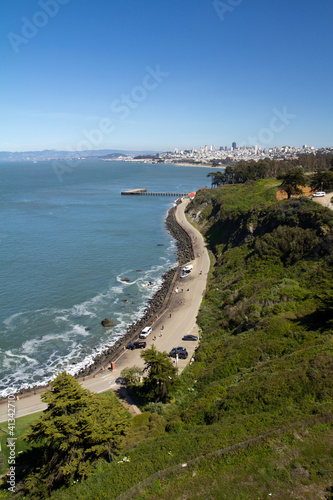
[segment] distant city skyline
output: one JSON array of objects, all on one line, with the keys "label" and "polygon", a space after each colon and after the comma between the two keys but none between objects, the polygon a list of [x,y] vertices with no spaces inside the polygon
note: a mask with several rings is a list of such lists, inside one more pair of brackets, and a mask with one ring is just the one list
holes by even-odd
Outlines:
[{"label": "distant city skyline", "polygon": [[91,150],[76,152],[51,150],[19,152],[0,152],[0,162],[31,161],[35,162],[42,161],[59,161],[59,165],[54,166],[55,171],[60,178],[62,173],[70,171],[73,167],[71,162],[77,160],[81,161],[97,158],[103,161],[117,161],[174,164],[200,164],[214,166],[218,166],[237,163],[239,161],[258,161],[268,159],[290,160],[295,159],[304,154],[312,154],[333,155],[333,147],[322,148],[317,149],[312,146],[303,145],[301,148],[290,146],[266,148],[262,148],[258,145],[234,147],[235,143],[230,147],[226,146],[217,148],[213,145],[209,147],[206,145],[196,149],[192,148],[183,150],[176,148],[172,151],[138,151],[116,150]]},{"label": "distant city skyline", "polygon": [[330,146],[333,142],[332,58],[333,38],[331,27],[333,4],[328,0],[315,4],[309,0],[280,0],[249,2],[216,1],[166,2],[128,0],[121,3],[101,0],[95,5],[89,0],[17,0],[5,3],[0,28],[0,56],[2,62],[0,144],[0,151],[39,151],[47,149],[79,151],[87,149],[151,150],[162,151],[199,147],[203,144],[226,145],[257,145],[262,148],[290,145],[300,147],[307,144],[317,148]]}]

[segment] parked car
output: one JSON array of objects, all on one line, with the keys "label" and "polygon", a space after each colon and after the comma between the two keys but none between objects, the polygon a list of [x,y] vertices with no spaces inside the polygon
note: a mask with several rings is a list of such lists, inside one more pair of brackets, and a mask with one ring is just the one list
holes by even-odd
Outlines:
[{"label": "parked car", "polygon": [[190,334],[186,335],[181,339],[184,341],[197,341],[198,339],[198,337],[194,335]]},{"label": "parked car", "polygon": [[326,196],[326,192],[322,191],[317,191],[319,192],[314,192],[316,193],[312,194],[312,197],[322,197]]},{"label": "parked car", "polygon": [[140,334],[139,337],[141,339],[147,338],[150,333],[152,332],[152,328],[150,327],[145,327]]},{"label": "parked car", "polygon": [[169,356],[175,358],[178,354],[178,358],[181,359],[185,359],[188,357],[188,353],[185,347],[177,347],[175,348],[174,348],[169,352]]},{"label": "parked car", "polygon": [[145,341],[136,341],[132,343],[130,343],[127,345],[127,349],[132,349],[130,350],[146,348],[146,344],[147,345]]}]

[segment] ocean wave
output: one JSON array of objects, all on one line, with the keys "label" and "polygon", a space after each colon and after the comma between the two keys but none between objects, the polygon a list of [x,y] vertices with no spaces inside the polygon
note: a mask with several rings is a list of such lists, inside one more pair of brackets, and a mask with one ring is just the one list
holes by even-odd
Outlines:
[{"label": "ocean wave", "polygon": [[[127,270],[116,276],[116,279],[118,283],[120,283],[125,286],[133,285],[137,283],[140,278],[138,276],[135,280],[135,276],[133,280],[132,274],[136,276],[138,275],[137,271],[131,270]],[[124,281],[125,278],[127,278],[131,281]],[[131,278],[128,277],[131,276]]]},{"label": "ocean wave", "polygon": [[70,313],[74,316],[88,316],[92,318],[96,318],[96,313],[92,312],[94,311],[89,311],[88,307],[94,304],[93,300],[82,303],[83,304],[74,305],[70,311]]},{"label": "ocean wave", "polygon": [[14,358],[22,360],[23,359],[30,363],[31,363],[34,365],[38,364],[38,363],[35,359],[31,358],[24,354],[16,354],[9,350],[7,350],[6,352],[5,350],[5,355],[9,357],[10,358]]},{"label": "ocean wave", "polygon": [[26,313],[23,311],[16,313],[10,316],[3,321],[4,325],[10,328],[12,323],[19,317]]}]

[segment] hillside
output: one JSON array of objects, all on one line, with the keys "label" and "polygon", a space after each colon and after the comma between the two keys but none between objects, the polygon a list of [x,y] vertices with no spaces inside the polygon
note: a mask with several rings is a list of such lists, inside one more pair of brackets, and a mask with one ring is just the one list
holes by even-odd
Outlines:
[{"label": "hillside", "polygon": [[[275,198],[276,182],[264,180],[257,183],[230,186],[200,191],[188,209],[188,216],[204,235],[211,252],[212,265],[208,286],[198,319],[202,331],[200,346],[195,355],[195,362],[186,369],[181,378],[181,384],[168,404],[152,403],[146,406],[147,412],[132,419],[124,453],[128,460],[100,465],[96,472],[84,482],[51,496],[55,499],[76,499],[115,498],[142,481],[140,492],[133,490],[135,499],[215,498],[236,499],[270,498],[281,499],[333,499],[332,443],[333,393],[333,304],[332,263],[333,213],[305,198],[277,202]],[[146,479],[157,473],[150,481]]]}]

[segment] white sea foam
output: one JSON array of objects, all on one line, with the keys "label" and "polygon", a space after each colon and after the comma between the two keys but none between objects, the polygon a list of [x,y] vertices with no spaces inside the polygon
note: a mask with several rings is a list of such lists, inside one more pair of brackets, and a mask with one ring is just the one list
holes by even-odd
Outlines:
[{"label": "white sea foam", "polygon": [[7,327],[11,327],[12,324],[16,319],[26,313],[24,311],[20,311],[22,312],[16,313],[14,314],[4,320],[3,322]]},{"label": "white sea foam", "polygon": [[94,312],[88,310],[88,307],[92,305],[94,303],[91,301],[87,301],[87,302],[80,304],[76,305],[75,304],[71,310],[71,314],[75,316],[88,316],[95,319],[96,315]]},{"label": "white sea foam", "polygon": [[5,355],[11,358],[16,358],[21,360],[23,359],[27,361],[28,363],[32,363],[34,365],[38,364],[38,362],[36,360],[25,355],[21,355],[17,354],[14,353],[9,350],[7,351],[5,351]]},{"label": "white sea foam", "polygon": [[121,283],[125,286],[131,286],[135,284],[139,281],[140,278],[138,278],[134,280],[127,281],[123,281],[124,279],[125,278],[132,273],[133,273],[133,269],[132,271],[128,270],[130,271],[125,271],[125,272],[117,276],[116,279],[119,283]]},{"label": "white sea foam", "polygon": [[56,323],[63,322],[67,322],[69,321],[68,316],[64,316],[64,315],[62,316],[56,316],[54,319]]}]

